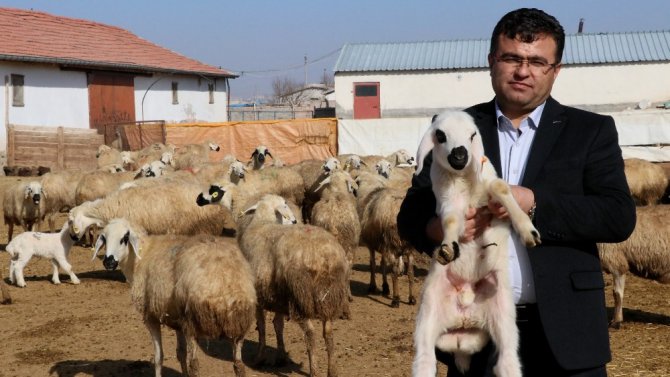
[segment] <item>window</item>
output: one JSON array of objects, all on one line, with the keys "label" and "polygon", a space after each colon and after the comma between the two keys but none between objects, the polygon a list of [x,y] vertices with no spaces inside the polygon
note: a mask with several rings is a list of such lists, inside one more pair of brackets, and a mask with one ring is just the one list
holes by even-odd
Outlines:
[{"label": "window", "polygon": [[209,104],[213,104],[214,102],[214,84],[210,83],[209,85],[208,83],[209,100]]},{"label": "window", "polygon": [[178,98],[178,82],[172,82],[172,104],[177,104],[179,103]]},{"label": "window", "polygon": [[373,97],[377,96],[377,85],[357,85],[355,88],[355,96],[360,97]]},{"label": "window", "polygon": [[24,107],[24,76],[16,74],[11,74],[12,98],[12,105],[16,107]]}]

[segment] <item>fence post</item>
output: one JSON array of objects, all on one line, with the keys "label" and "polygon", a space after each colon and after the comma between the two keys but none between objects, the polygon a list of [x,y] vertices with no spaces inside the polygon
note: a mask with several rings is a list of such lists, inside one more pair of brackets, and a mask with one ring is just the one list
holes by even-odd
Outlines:
[{"label": "fence post", "polygon": [[64,170],[65,168],[65,149],[64,128],[61,126],[57,128],[57,137],[58,141],[57,148],[57,165],[59,169]]},{"label": "fence post", "polygon": [[15,166],[15,133],[14,126],[8,123],[7,128],[7,166]]}]

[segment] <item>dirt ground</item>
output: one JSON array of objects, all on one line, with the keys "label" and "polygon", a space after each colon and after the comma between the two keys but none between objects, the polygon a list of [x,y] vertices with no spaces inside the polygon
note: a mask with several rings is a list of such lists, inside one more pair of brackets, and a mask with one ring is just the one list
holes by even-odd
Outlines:
[{"label": "dirt ground", "polygon": [[[90,248],[75,247],[71,253],[71,263],[82,284],[72,286],[67,275],[60,273],[61,286],[50,283],[51,263],[34,258],[25,269],[27,288],[9,287],[14,303],[0,307],[0,377],[20,376],[99,377],[122,376],[153,376],[152,359],[153,351],[149,335],[130,303],[128,288],[121,273],[105,271],[100,260],[91,261],[92,252]],[[407,305],[408,289],[406,276],[401,279],[401,307],[391,309],[389,297],[367,295],[369,274],[367,249],[360,248],[357,253],[352,281],[354,300],[352,304],[352,320],[335,322],[336,359],[341,376],[411,376],[413,320],[419,307]],[[610,330],[613,358],[608,367],[609,376],[670,376],[670,287],[634,277],[628,277],[624,311],[625,323],[620,330]],[[257,343],[257,334],[252,328],[243,347],[243,359],[247,366],[247,376],[268,376],[283,377],[308,375],[307,356],[299,327],[293,323],[287,323],[285,338],[292,362],[285,366],[256,368],[250,366]],[[199,355],[202,376],[233,375],[230,345],[224,341],[202,341]],[[163,377],[181,376],[181,371],[175,356],[176,343],[173,331],[163,328],[165,355]],[[317,360],[321,366],[319,375],[325,375],[325,346],[319,337]],[[2,251],[0,255],[0,270],[6,282],[8,272],[8,255]],[[424,258],[417,269],[417,298],[427,265]],[[0,177],[0,195],[8,184],[24,178]],[[4,250],[7,240],[7,228],[3,225],[0,229],[0,249]],[[608,275],[607,297],[610,316],[612,311],[611,279]],[[272,328],[268,323],[268,344],[272,353],[275,345]],[[444,376],[447,368],[440,366],[439,375]]]}]

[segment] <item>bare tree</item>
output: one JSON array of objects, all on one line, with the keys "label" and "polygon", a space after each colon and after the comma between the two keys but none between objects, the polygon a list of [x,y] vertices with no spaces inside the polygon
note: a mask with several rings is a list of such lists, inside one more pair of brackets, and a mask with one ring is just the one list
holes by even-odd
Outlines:
[{"label": "bare tree", "polygon": [[334,88],[334,79],[333,75],[328,73],[325,68],[324,68],[322,76],[321,81],[320,83],[324,85],[328,88]]},{"label": "bare tree", "polygon": [[304,99],[305,95],[303,90],[303,86],[294,79],[287,76],[275,78],[272,83],[272,91],[275,104],[283,104],[288,105],[292,108],[299,105]]}]

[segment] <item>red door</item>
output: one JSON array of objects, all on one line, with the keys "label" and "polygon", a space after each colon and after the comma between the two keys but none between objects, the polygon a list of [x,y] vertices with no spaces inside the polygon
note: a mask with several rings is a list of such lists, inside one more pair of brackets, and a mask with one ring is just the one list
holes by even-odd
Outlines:
[{"label": "red door", "polygon": [[380,118],[380,100],[379,89],[380,85],[379,82],[369,82],[367,83],[354,83],[354,119],[376,119]]},{"label": "red door", "polygon": [[89,73],[88,80],[89,104],[90,128],[94,129],[98,129],[100,134],[104,132],[103,126],[108,123],[131,122],[135,122],[134,87],[134,78],[130,75],[117,74],[102,72]]}]

